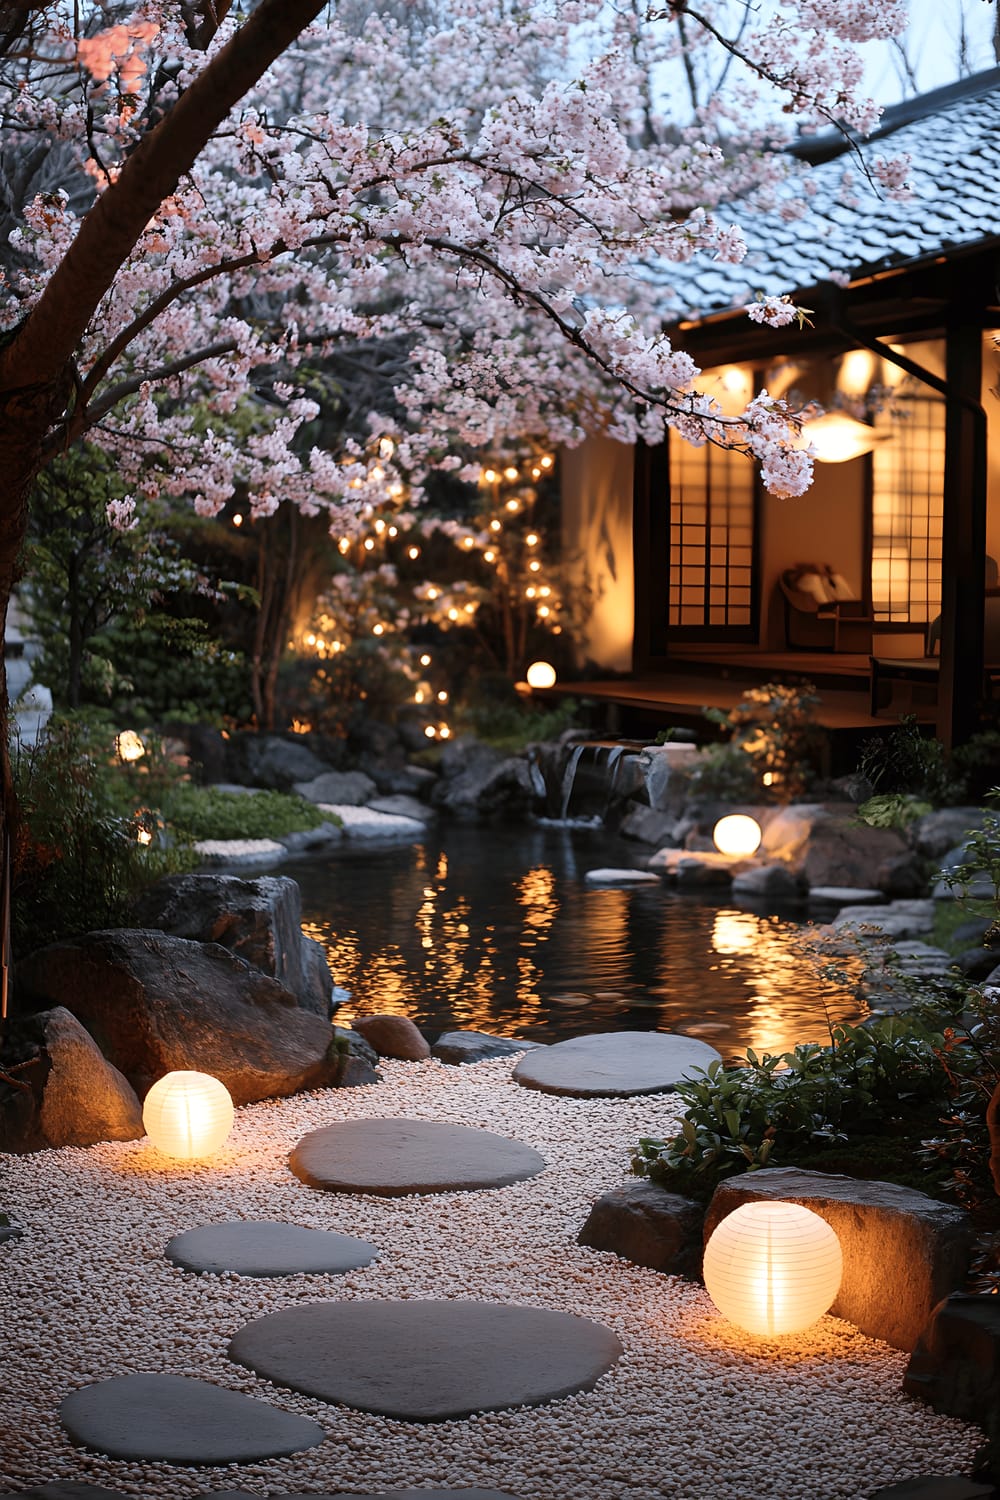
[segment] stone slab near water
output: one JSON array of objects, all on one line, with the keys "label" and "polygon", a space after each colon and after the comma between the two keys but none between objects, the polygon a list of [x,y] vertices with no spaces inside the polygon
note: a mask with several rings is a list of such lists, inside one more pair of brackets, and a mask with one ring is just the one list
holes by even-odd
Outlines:
[{"label": "stone slab near water", "polygon": [[290,1154],[289,1164],[295,1175],[312,1187],[327,1191],[371,1194],[390,1197],[504,1187],[536,1175],[546,1167],[545,1159],[531,1147],[482,1129],[412,1119],[398,1118],[340,1122],[306,1134]]},{"label": "stone slab near water", "polygon": [[679,1034],[651,1032],[595,1033],[570,1039],[529,1054],[514,1067],[513,1076],[520,1085],[551,1094],[579,1097],[621,1097],[669,1091],[695,1067],[706,1068],[711,1062],[721,1060],[720,1054],[706,1043]]},{"label": "stone slab near water", "polygon": [[299,1274],[340,1274],[369,1265],[378,1255],[375,1245],[356,1237],[274,1221],[233,1221],[224,1223],[200,1226],[176,1235],[166,1246],[165,1257],[185,1270],[211,1273],[234,1272],[243,1276],[272,1277]]},{"label": "stone slab near water", "polygon": [[325,1439],[324,1430],[312,1420],[286,1412],[257,1399],[192,1378],[166,1374],[142,1373],[111,1378],[72,1392],[60,1405],[60,1418],[74,1441],[111,1457],[188,1464],[223,1464],[286,1456],[314,1447]]},{"label": "stone slab near water", "polygon": [[623,1347],[614,1332],[588,1319],[552,1310],[467,1301],[419,1301],[415,1300],[309,1304],[288,1308],[245,1325],[229,1343],[229,1357],[279,1385],[367,1412],[414,1422],[452,1421],[480,1412],[541,1404],[591,1387],[621,1356]]}]

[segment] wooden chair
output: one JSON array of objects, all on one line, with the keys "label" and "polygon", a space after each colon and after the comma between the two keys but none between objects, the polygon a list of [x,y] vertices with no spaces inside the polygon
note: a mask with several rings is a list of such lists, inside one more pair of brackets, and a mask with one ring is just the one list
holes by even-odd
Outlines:
[{"label": "wooden chair", "polygon": [[856,597],[847,581],[829,565],[799,564],[782,572],[778,585],[783,596],[786,645],[788,649],[869,654],[872,648],[872,631],[875,621],[864,601]]}]

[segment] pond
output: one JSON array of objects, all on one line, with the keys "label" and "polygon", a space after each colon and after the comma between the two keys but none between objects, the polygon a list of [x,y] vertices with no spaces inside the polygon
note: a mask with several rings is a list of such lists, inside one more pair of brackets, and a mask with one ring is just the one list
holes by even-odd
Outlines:
[{"label": "pond", "polygon": [[537,825],[485,829],[452,824],[431,828],[417,844],[343,844],[332,857],[291,860],[280,867],[302,887],[304,931],[325,945],[336,984],[348,994],[336,1016],[343,1025],[360,1013],[405,1013],[430,1034],[459,1027],[549,1042],[588,1032],[617,1029],[679,1031],[703,1038],[726,1057],[746,1050],[779,1052],[805,1041],[827,1042],[829,1021],[860,1019],[865,1012],[850,992],[830,989],[803,948],[803,928],[794,920],[741,907],[725,895],[720,903],[671,892],[667,886],[596,887],[585,884],[586,871],[600,867],[642,867],[648,850],[593,827]]}]

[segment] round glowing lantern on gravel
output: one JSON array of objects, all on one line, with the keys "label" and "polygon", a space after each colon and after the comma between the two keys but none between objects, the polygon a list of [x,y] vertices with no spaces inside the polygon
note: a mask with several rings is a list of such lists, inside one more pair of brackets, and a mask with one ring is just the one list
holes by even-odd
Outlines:
[{"label": "round glowing lantern on gravel", "polygon": [[795,1333],[808,1327],[830,1309],[839,1289],[842,1275],[842,1251],[836,1232],[819,1215],[795,1203],[756,1200],[742,1205],[721,1221],[712,1234],[705,1249],[703,1272],[705,1285],[715,1306],[728,1321],[753,1334],[767,1337]]},{"label": "round glowing lantern on gravel", "polygon": [[227,1088],[214,1076],[194,1071],[173,1071],[156,1081],[147,1093],[143,1107],[143,1123],[150,1141],[164,1154],[177,1159],[194,1160],[212,1155],[221,1148],[230,1133],[234,1118],[233,1102]]},{"label": "round glowing lantern on gravel", "polygon": [[713,831],[713,840],[718,851],[725,855],[737,857],[749,857],[755,853],[761,841],[761,828],[754,818],[743,814],[730,814],[717,821]]},{"label": "round glowing lantern on gravel", "polygon": [[556,671],[551,664],[541,661],[533,663],[528,667],[526,677],[529,686],[536,689],[549,689],[555,684],[557,677]]}]

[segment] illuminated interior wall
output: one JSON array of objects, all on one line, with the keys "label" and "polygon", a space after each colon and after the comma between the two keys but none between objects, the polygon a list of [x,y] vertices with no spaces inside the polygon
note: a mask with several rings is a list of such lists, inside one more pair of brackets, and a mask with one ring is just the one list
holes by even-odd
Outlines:
[{"label": "illuminated interior wall", "polygon": [[591,436],[579,447],[561,454],[562,496],[562,539],[564,559],[575,582],[588,585],[593,594],[593,609],[580,634],[580,657],[610,671],[631,669],[634,628],[634,595],[632,535],[633,451],[630,447],[601,436]]},{"label": "illuminated interior wall", "polygon": [[987,453],[987,526],[986,553],[1000,564],[1000,354],[994,341],[1000,338],[1000,330],[986,332],[983,336],[983,376],[982,403],[987,415],[988,446]]}]

